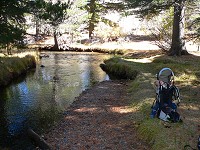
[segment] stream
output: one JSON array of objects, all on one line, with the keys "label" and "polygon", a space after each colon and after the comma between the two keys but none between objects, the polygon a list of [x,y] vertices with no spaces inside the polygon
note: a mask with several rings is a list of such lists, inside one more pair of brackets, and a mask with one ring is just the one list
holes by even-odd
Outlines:
[{"label": "stream", "polygon": [[26,75],[19,78],[7,87],[0,90],[0,149],[5,148],[14,150],[23,149],[21,150],[35,149],[35,147],[27,136],[27,129],[30,128],[40,134],[54,125],[61,118],[63,113],[80,93],[89,88],[96,83],[109,79],[108,75],[104,72],[103,72],[99,66],[102,61],[112,56],[102,54],[88,53],[62,52],[41,52],[40,55],[42,58],[38,60],[36,69],[29,71]]}]

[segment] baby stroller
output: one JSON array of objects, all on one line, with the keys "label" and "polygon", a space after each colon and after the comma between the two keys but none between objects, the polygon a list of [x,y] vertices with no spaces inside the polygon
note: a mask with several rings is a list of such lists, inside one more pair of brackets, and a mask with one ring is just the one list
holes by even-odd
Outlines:
[{"label": "baby stroller", "polygon": [[169,68],[164,68],[160,70],[160,71],[157,75],[157,81],[155,82],[156,88],[156,98],[154,102],[153,101],[152,110],[150,116],[152,118],[156,117],[156,116],[162,120],[167,121],[176,122],[180,121],[180,116],[177,111],[177,106],[179,105],[180,101],[180,97],[179,90],[174,84],[174,75],[173,71]]}]

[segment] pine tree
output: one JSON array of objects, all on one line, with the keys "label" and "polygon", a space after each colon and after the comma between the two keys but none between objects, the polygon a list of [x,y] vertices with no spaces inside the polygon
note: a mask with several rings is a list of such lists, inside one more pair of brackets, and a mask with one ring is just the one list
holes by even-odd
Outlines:
[{"label": "pine tree", "polygon": [[188,53],[185,46],[185,41],[184,28],[185,30],[184,22],[186,2],[188,3],[196,1],[199,1],[197,0],[192,0],[194,1],[188,0],[127,0],[128,4],[129,4],[129,8],[137,8],[134,12],[138,14],[143,17],[149,15],[153,15],[151,16],[157,15],[161,12],[165,10],[169,9],[173,6],[174,10],[173,26],[171,47],[169,51],[169,55],[175,55],[179,56],[181,55],[188,54]]},{"label": "pine tree", "polygon": [[69,16],[67,14],[67,8],[68,10],[71,6],[73,4],[69,1],[66,3],[64,3],[60,1],[58,1],[54,3],[51,1],[49,2],[44,2],[44,10],[41,14],[40,18],[46,20],[47,22],[47,23],[51,25],[53,29],[54,45],[52,49],[55,50],[59,50],[59,47],[57,39],[57,31],[59,27],[59,25],[65,21]]},{"label": "pine tree", "polygon": [[117,2],[113,3],[112,1],[108,2],[106,2],[98,0],[88,0],[87,4],[85,5],[85,9],[88,13],[89,15],[88,24],[89,38],[91,38],[93,33],[94,29],[98,23],[99,22],[101,21],[107,24],[112,25],[116,23],[111,22],[113,21],[107,19],[101,16],[107,13],[109,13],[109,11],[117,10],[118,11],[123,11],[125,7],[124,6],[123,2]]},{"label": "pine tree", "polygon": [[0,45],[4,47],[6,47],[8,55],[9,54],[11,54],[11,45],[17,45],[23,40],[23,36],[25,32],[24,27],[25,20],[24,15],[25,12],[27,12],[26,5],[26,1],[24,0],[19,1],[13,0],[1,0],[0,3]]}]

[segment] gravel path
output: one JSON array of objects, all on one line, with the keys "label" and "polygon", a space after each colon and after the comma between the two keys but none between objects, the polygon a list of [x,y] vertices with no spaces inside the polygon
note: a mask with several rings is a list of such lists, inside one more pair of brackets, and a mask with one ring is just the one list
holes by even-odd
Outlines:
[{"label": "gravel path", "polygon": [[47,141],[54,149],[69,150],[103,150],[107,149],[116,150],[145,150],[149,149],[148,145],[144,142],[138,139],[138,137],[133,125],[133,121],[129,120],[127,116],[133,113],[128,107],[128,94],[126,91],[127,87],[127,83],[123,81],[105,81],[98,84],[92,88],[83,92],[69,108],[65,112],[63,120],[54,128],[50,132],[45,135]]}]

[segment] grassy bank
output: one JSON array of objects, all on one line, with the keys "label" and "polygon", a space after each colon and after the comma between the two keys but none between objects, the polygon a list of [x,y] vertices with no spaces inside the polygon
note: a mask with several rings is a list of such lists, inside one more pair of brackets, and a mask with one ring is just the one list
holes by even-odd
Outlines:
[{"label": "grassy bank", "polygon": [[[57,51],[62,51],[77,52],[94,52],[106,54],[120,55],[124,55],[125,54],[127,50],[125,49],[114,49],[110,50],[105,48],[90,48],[82,46],[83,47],[69,47],[69,48],[65,50],[66,49],[60,49]],[[54,50],[50,49],[53,47],[42,47],[44,48],[39,48],[40,51],[56,51],[58,50]]]},{"label": "grassy bank", "polygon": [[130,64],[119,58],[115,57],[116,58],[112,58],[108,60],[103,61],[105,62],[105,64],[101,64],[100,67],[111,76],[113,75],[114,76],[117,78],[122,79],[131,79],[131,80],[135,79],[138,74],[138,71],[133,68]]},{"label": "grassy bank", "polygon": [[[197,148],[197,139],[200,134],[200,128],[199,130],[200,122],[200,92],[200,70],[199,72],[200,64],[200,59],[196,56],[191,55],[187,56],[177,57],[160,56],[153,59],[147,58],[143,59],[121,58],[114,58],[110,60],[105,61],[105,67],[114,73],[117,72],[121,72],[121,74],[126,74],[136,76],[135,80],[130,80],[130,84],[129,89],[131,102],[130,107],[135,111],[130,117],[133,121],[133,123],[137,128],[140,136],[151,144],[153,150],[169,150],[186,149],[190,147]],[[175,85],[180,89],[181,99],[181,104],[178,109],[183,121],[182,123],[174,123],[164,122],[158,119],[150,119],[149,115],[151,110],[151,106],[155,98],[154,82],[156,79],[155,74],[164,67],[169,67],[174,71],[175,75]],[[125,69],[127,73],[123,73]]]},{"label": "grassy bank", "polygon": [[16,78],[22,74],[26,73],[27,70],[32,68],[36,67],[36,63],[35,58],[36,57],[28,55],[22,58],[16,57],[0,57],[0,69],[1,67],[0,76],[0,86],[4,86],[8,84],[15,78]]}]

